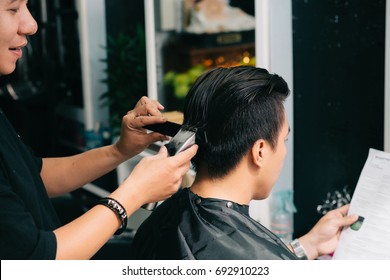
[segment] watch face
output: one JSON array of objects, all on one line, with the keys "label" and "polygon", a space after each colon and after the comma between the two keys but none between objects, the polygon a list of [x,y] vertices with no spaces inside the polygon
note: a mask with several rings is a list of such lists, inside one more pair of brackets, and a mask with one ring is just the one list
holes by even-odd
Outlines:
[{"label": "watch face", "polygon": [[358,220],[350,226],[351,229],[357,231],[360,229],[363,223],[365,218],[361,216],[359,216]]}]

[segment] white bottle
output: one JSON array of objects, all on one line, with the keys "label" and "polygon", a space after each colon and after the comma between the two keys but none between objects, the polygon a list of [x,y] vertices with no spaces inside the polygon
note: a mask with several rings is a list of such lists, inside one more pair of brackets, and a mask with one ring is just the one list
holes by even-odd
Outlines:
[{"label": "white bottle", "polygon": [[293,232],[292,213],[285,211],[284,207],[282,207],[275,211],[272,216],[271,221],[271,231],[281,239],[285,244],[290,244],[288,243],[292,241]]},{"label": "white bottle", "polygon": [[295,206],[293,204],[292,199],[292,195],[291,191],[281,191],[275,194],[276,203],[275,209],[271,216],[271,231],[281,239],[285,244],[289,244],[292,240],[293,236],[293,213],[296,212]]}]

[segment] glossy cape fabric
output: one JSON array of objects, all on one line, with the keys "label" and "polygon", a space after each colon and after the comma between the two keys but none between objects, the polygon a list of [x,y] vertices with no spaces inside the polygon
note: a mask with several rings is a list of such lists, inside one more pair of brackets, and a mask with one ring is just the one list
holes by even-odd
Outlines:
[{"label": "glossy cape fabric", "polygon": [[249,207],[223,200],[215,199],[204,199],[194,194],[188,189],[182,189],[158,207],[145,221],[138,230],[133,241],[133,255],[135,259],[264,259],[297,259],[295,255],[284,245],[282,241],[263,226],[248,216]]}]

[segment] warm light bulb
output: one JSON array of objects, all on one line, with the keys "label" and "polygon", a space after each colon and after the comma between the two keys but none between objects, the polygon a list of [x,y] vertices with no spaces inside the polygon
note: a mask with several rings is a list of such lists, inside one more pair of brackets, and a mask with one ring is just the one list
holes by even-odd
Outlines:
[{"label": "warm light bulb", "polygon": [[246,64],[248,64],[250,62],[250,58],[248,57],[244,57],[243,59],[243,63]]}]

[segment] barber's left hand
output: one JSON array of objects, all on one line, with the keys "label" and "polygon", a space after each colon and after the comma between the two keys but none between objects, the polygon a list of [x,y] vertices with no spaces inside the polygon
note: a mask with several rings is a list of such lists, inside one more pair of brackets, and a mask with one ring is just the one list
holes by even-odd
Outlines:
[{"label": "barber's left hand", "polygon": [[131,157],[141,152],[151,144],[157,141],[167,140],[169,138],[162,134],[155,132],[148,133],[142,126],[153,124],[167,122],[166,118],[162,116],[161,112],[164,108],[158,101],[149,99],[150,98],[143,96],[137,103],[133,110],[129,111],[122,119],[121,134],[119,139],[115,144],[117,148],[124,156]]}]

